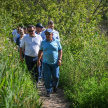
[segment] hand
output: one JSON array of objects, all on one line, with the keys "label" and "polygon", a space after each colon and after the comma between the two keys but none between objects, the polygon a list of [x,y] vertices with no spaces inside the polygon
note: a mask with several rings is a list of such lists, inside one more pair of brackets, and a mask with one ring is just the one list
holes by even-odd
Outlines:
[{"label": "hand", "polygon": [[43,55],[40,60],[42,61],[43,59]]},{"label": "hand", "polygon": [[41,64],[40,60],[37,60],[37,65],[38,67],[42,65]]},{"label": "hand", "polygon": [[24,58],[23,57],[20,57],[20,60],[23,64]]},{"label": "hand", "polygon": [[62,65],[61,64],[61,60],[58,60],[58,66]]}]

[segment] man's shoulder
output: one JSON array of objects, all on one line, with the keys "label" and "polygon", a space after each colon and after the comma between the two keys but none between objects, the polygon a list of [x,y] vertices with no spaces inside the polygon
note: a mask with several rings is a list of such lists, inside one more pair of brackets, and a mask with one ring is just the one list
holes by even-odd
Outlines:
[{"label": "man's shoulder", "polygon": [[28,36],[30,34],[24,34],[24,36]]},{"label": "man's shoulder", "polygon": [[46,39],[41,41],[44,43],[46,43]]},{"label": "man's shoulder", "polygon": [[41,32],[41,35],[45,34],[45,31],[47,30],[45,30]]},{"label": "man's shoulder", "polygon": [[54,41],[58,43],[60,42],[58,39],[54,38]]},{"label": "man's shoulder", "polygon": [[56,30],[53,30],[54,33],[60,33]]},{"label": "man's shoulder", "polygon": [[40,35],[35,33],[35,36],[42,37]]},{"label": "man's shoulder", "polygon": [[23,39],[29,38],[29,34],[25,34],[27,35],[24,35]]},{"label": "man's shoulder", "polygon": [[46,42],[46,38],[45,40],[42,40],[42,44],[46,44],[47,40]]},{"label": "man's shoulder", "polygon": [[46,30],[43,30],[42,33],[45,33]]},{"label": "man's shoulder", "polygon": [[37,34],[35,34],[36,38],[41,39],[42,39],[41,35]]}]

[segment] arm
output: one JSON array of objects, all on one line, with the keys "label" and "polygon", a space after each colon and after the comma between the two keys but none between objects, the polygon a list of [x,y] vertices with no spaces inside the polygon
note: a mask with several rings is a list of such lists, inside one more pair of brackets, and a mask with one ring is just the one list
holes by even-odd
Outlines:
[{"label": "arm", "polygon": [[58,66],[62,65],[61,64],[62,56],[62,50],[59,50],[58,54],[59,52],[58,57]]},{"label": "arm", "polygon": [[23,53],[23,48],[20,47],[20,61],[23,63],[24,60],[22,55]]},{"label": "arm", "polygon": [[40,61],[42,57],[43,53],[43,51],[39,50],[38,57],[37,64],[38,68],[41,64]]},{"label": "arm", "polygon": [[23,62],[24,60],[23,56],[25,47],[25,42],[24,38],[25,40],[24,36],[23,38],[19,46],[20,46],[20,61]]}]

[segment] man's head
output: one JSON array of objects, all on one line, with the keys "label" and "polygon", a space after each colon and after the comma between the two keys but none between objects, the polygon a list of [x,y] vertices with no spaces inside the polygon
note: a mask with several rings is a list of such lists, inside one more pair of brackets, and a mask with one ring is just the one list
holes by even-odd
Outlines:
[{"label": "man's head", "polygon": [[27,34],[27,27],[22,28],[24,29],[24,34]]},{"label": "man's head", "polygon": [[21,27],[19,27],[21,26],[17,27],[17,33],[20,34]]},{"label": "man's head", "polygon": [[49,20],[48,23],[48,28],[51,28],[53,31],[54,27],[54,22],[51,20]]},{"label": "man's head", "polygon": [[36,24],[36,32],[38,33],[42,32],[42,29],[43,27],[41,23],[37,23],[39,24]]},{"label": "man's head", "polygon": [[24,29],[20,29],[20,36],[23,37],[24,35]]},{"label": "man's head", "polygon": [[31,37],[35,36],[35,26],[33,25],[28,25],[27,29],[29,34]]},{"label": "man's head", "polygon": [[52,30],[53,32],[53,30],[49,28],[50,29],[46,29],[45,33],[47,41],[52,41],[53,37],[52,39],[53,34]]}]

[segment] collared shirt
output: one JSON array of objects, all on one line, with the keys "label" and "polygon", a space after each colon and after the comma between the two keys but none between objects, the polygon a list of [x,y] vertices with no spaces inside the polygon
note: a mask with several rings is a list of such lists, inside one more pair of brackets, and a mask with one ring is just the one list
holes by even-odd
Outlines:
[{"label": "collared shirt", "polygon": [[24,34],[24,36],[30,35],[28,34]]},{"label": "collared shirt", "polygon": [[17,38],[21,37],[19,36],[21,35],[17,33],[15,37],[14,38],[14,42],[16,43]]},{"label": "collared shirt", "polygon": [[40,47],[40,45],[42,41],[42,39],[40,35],[35,34],[35,35],[36,36],[32,37],[28,35],[24,36],[21,42],[20,46],[21,48],[25,48],[25,55],[32,57],[37,57],[38,56],[38,52]]},{"label": "collared shirt", "polygon": [[41,35],[42,32],[38,33],[35,31],[36,34]]},{"label": "collared shirt", "polygon": [[17,34],[17,30],[15,28],[12,33],[13,36]]},{"label": "collared shirt", "polygon": [[[53,39],[58,39],[60,42],[59,32],[55,30],[51,31],[53,32]],[[42,39],[45,40],[46,38],[45,32],[46,30],[42,32],[41,35]]]},{"label": "collared shirt", "polygon": [[51,40],[53,41],[47,41],[46,39],[42,41],[40,48],[41,51],[43,51],[43,62],[45,63],[52,64],[56,64],[58,60],[58,51],[61,50],[62,50],[62,48],[60,43],[61,42],[56,39]]}]

